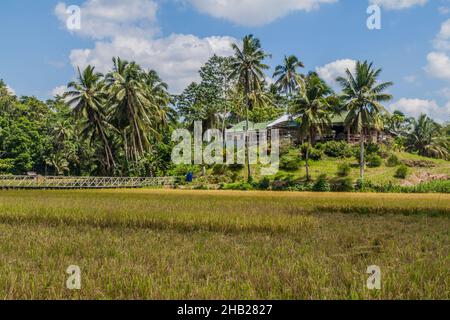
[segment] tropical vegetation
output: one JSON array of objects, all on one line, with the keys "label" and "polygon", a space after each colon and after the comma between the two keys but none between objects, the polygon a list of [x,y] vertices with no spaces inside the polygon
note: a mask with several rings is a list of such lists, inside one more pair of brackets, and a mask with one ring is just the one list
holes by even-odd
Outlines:
[{"label": "tropical vegetation", "polygon": [[[32,171],[42,175],[147,176],[169,175],[186,171],[174,165],[170,160],[172,148],[171,136],[173,129],[182,128],[192,130],[195,121],[201,121],[204,130],[214,128],[223,130],[232,125],[243,121],[248,132],[250,122],[266,122],[288,113],[298,122],[301,129],[303,144],[291,146],[299,157],[294,162],[285,158],[286,165],[296,167],[300,161],[305,160],[306,180],[311,180],[310,163],[326,156],[354,157],[355,146],[342,142],[332,142],[324,149],[317,145],[319,138],[330,131],[331,119],[336,116],[344,117],[347,129],[360,137],[358,153],[361,180],[365,178],[366,164],[377,167],[381,160],[372,156],[371,143],[366,137],[373,130],[388,132],[392,138],[380,147],[389,150],[380,155],[384,159],[401,151],[430,158],[450,160],[450,125],[438,123],[424,114],[417,119],[409,118],[398,110],[390,114],[383,105],[393,98],[387,91],[394,83],[379,81],[382,70],[369,61],[359,61],[354,70],[347,70],[345,76],[337,79],[342,91],[336,93],[316,72],[302,73],[304,65],[296,55],[287,55],[282,63],[274,68],[273,81],[267,74],[269,68],[267,61],[270,57],[256,37],[249,35],[232,47],[234,54],[229,57],[212,56],[199,71],[199,81],[191,83],[179,94],[171,94],[168,86],[155,70],[145,70],[135,62],[114,58],[109,72],[101,75],[93,65],[77,71],[77,79],[68,84],[67,93],[44,102],[34,97],[12,95],[4,82],[0,81],[0,174],[25,174]],[[247,158],[245,176],[235,174],[235,178],[253,181],[255,174]]]}]

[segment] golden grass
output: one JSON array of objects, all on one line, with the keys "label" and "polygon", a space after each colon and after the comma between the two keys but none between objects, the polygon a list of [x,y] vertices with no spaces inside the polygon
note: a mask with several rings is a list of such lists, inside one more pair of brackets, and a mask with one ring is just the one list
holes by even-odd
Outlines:
[{"label": "golden grass", "polygon": [[[273,193],[267,192],[232,192],[153,190],[107,190],[103,191],[0,191],[0,298],[47,299],[326,299],[409,299],[450,298],[450,261],[449,257],[450,195]],[[66,269],[72,263],[82,268],[82,290],[75,292],[65,289]],[[365,287],[367,266],[376,264],[382,268],[382,291],[370,291]]]}]

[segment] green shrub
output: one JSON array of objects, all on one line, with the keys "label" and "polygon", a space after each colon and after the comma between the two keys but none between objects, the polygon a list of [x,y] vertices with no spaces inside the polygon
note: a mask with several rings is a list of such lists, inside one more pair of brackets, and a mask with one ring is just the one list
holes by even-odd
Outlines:
[{"label": "green shrub", "polygon": [[212,169],[212,173],[215,175],[225,175],[227,173],[228,167],[225,165],[215,164]]},{"label": "green shrub", "polygon": [[372,154],[367,157],[367,165],[372,168],[376,168],[381,166],[383,161],[381,157],[380,156],[375,154]]},{"label": "green shrub", "polygon": [[322,150],[314,148],[311,148],[309,152],[309,157],[311,160],[318,161],[322,159],[324,155],[324,152]]},{"label": "green shrub", "polygon": [[280,167],[282,170],[289,171],[298,171],[301,165],[301,160],[299,155],[291,152],[287,155],[281,157],[280,162]]},{"label": "green shrub", "polygon": [[352,157],[353,153],[352,147],[347,142],[343,141],[330,141],[323,144],[317,146],[322,150],[323,150],[324,154],[330,157],[341,158],[347,158]]},{"label": "green shrub", "polygon": [[230,176],[230,178],[234,184],[238,179],[239,181],[240,176],[239,172],[232,172]]},{"label": "green shrub", "polygon": [[331,187],[327,180],[327,175],[325,174],[321,174],[316,181],[313,186],[313,191],[318,192],[329,192],[331,191]]},{"label": "green shrub", "polygon": [[399,165],[400,163],[399,157],[394,154],[393,154],[387,159],[386,164],[389,167],[395,167]]},{"label": "green shrub", "polygon": [[193,172],[191,173],[196,173],[200,172],[200,168],[197,166],[193,165],[189,165],[181,164],[182,165],[177,165],[170,170],[168,172],[170,176],[179,176],[177,177],[186,176],[188,173]]},{"label": "green shrub", "polygon": [[324,154],[323,150],[311,147],[310,148],[309,144],[304,144],[299,148],[301,149],[302,159],[305,160],[306,158],[306,151],[308,150],[307,148],[309,147],[309,159],[311,160],[318,161],[322,159],[324,155]]},{"label": "green shrub", "polygon": [[337,175],[340,177],[346,177],[350,175],[351,171],[351,167],[348,163],[344,162],[346,163],[342,163],[338,164],[337,171]]},{"label": "green shrub", "polygon": [[246,182],[244,183],[240,183],[224,184],[222,187],[223,190],[232,190],[243,191],[247,191],[254,190],[254,188],[252,184]]},{"label": "green shrub", "polygon": [[14,159],[0,159],[0,173],[12,173],[12,172],[14,168]]},{"label": "green shrub", "polygon": [[400,179],[405,179],[407,177],[409,169],[408,168],[406,165],[401,165],[396,171],[394,177]]},{"label": "green shrub", "polygon": [[337,180],[335,184],[333,184],[333,191],[340,192],[351,192],[355,190],[354,186],[353,179],[349,177],[347,177]]},{"label": "green shrub", "polygon": [[244,167],[244,165],[242,164],[235,164],[237,163],[228,165],[228,168],[232,171],[236,172],[240,172]]},{"label": "green shrub", "polygon": [[380,153],[381,146],[380,145],[376,143],[371,142],[366,144],[365,149],[366,154],[371,155],[375,154],[379,155]]},{"label": "green shrub", "polygon": [[257,188],[260,190],[268,190],[270,187],[270,179],[266,177],[265,177],[258,183]]}]

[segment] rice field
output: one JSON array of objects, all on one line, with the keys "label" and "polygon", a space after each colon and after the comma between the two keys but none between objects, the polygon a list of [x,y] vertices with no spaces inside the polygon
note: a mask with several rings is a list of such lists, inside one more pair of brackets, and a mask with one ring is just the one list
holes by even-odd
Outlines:
[{"label": "rice field", "polygon": [[[83,191],[0,191],[0,299],[450,299],[450,195],[404,194],[341,194],[201,191],[148,190],[87,190]],[[380,266],[382,290],[368,290],[366,268],[372,265]],[[68,290],[66,269],[71,264],[81,268],[81,290]]]}]

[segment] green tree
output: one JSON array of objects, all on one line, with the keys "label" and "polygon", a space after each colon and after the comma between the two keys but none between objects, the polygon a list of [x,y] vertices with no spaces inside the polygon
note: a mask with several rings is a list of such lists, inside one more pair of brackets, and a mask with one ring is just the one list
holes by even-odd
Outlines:
[{"label": "green tree", "polygon": [[407,136],[406,144],[407,146],[407,151],[416,152],[423,156],[439,158],[448,160],[450,157],[450,138],[442,131],[442,127],[423,113],[418,119],[412,119],[412,130]]},{"label": "green tree", "polygon": [[300,126],[302,134],[308,137],[308,144],[305,149],[305,156],[306,176],[308,181],[310,180],[309,167],[309,154],[311,146],[314,146],[317,135],[322,135],[325,129],[331,126],[332,105],[333,99],[332,95],[333,91],[317,74],[311,72],[306,79],[305,84],[305,90],[299,92],[298,96],[293,101],[291,110],[293,114],[299,116]]},{"label": "green tree", "polygon": [[150,136],[160,136],[160,128],[167,123],[166,114],[164,108],[168,101],[167,85],[162,82],[156,72],[152,71],[145,73],[140,66],[133,62],[124,61],[119,58],[113,58],[113,71],[106,76],[108,87],[109,99],[112,122],[117,129],[122,134],[127,163],[130,159],[136,162],[147,152],[150,151],[151,146],[150,141]]},{"label": "green tree", "polygon": [[380,103],[392,100],[392,95],[383,92],[388,88],[394,84],[391,82],[378,83],[378,79],[383,69],[375,69],[372,63],[358,61],[354,73],[347,69],[346,72],[346,77],[339,77],[337,80],[342,88],[342,97],[345,101],[346,106],[348,111],[348,115],[345,121],[347,127],[353,127],[360,136],[360,177],[364,180],[364,170],[365,168],[364,153],[365,136],[377,122],[380,114],[385,108]]},{"label": "green tree", "polygon": [[107,120],[107,112],[105,107],[106,95],[104,82],[102,78],[102,74],[94,72],[95,67],[89,66],[82,72],[78,68],[78,81],[68,83],[69,91],[64,95],[69,99],[68,104],[74,106],[73,111],[76,117],[82,120],[83,128],[82,132],[83,136],[91,138],[89,139],[92,146],[99,136],[103,148],[104,158],[103,164],[107,173],[112,173],[115,166],[115,162],[108,134],[108,130],[110,126]]},{"label": "green tree", "polygon": [[252,178],[250,164],[249,160],[248,143],[249,113],[255,105],[266,103],[267,99],[262,89],[265,76],[264,71],[269,68],[263,61],[269,56],[262,48],[259,39],[253,37],[253,35],[248,35],[243,38],[242,45],[233,44],[232,48],[234,52],[230,65],[231,71],[231,77],[237,79],[237,83],[239,90],[241,90],[243,94],[244,102],[246,108],[245,112],[246,124],[246,140],[245,145],[248,176],[249,182]]},{"label": "green tree", "polygon": [[288,98],[292,97],[294,91],[301,87],[303,84],[303,77],[298,71],[299,68],[304,68],[304,64],[294,55],[289,56],[285,56],[283,64],[276,66],[275,71],[273,76],[276,80],[275,84],[282,93],[283,91]]}]

